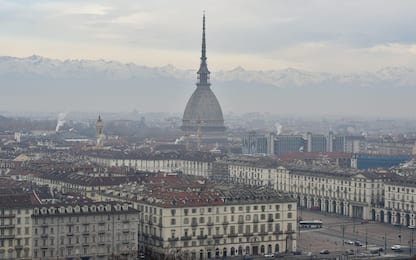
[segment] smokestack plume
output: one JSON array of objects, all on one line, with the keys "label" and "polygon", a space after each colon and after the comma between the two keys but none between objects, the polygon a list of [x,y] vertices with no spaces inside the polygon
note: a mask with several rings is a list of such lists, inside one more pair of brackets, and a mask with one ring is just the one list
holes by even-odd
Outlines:
[{"label": "smokestack plume", "polygon": [[65,122],[66,113],[59,113],[58,116],[57,123],[55,131],[58,132],[60,128],[61,127],[65,124],[66,120]]}]

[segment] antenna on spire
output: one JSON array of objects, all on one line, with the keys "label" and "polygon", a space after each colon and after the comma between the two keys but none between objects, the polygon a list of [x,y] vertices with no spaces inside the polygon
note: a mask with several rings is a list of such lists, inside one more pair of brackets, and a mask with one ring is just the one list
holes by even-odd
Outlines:
[{"label": "antenna on spire", "polygon": [[207,66],[206,59],[207,61],[206,54],[206,46],[205,27],[205,10],[203,10],[203,17],[202,36],[202,41],[201,58],[201,62],[200,67],[197,73],[198,75],[198,81],[197,86],[208,86],[210,85],[209,80],[209,75],[210,73]]}]

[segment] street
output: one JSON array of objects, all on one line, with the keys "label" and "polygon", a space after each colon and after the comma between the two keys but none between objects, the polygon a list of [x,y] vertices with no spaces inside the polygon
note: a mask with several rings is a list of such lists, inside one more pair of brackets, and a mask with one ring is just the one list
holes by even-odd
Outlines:
[{"label": "street", "polygon": [[[381,248],[380,256],[406,256],[415,255],[415,249],[413,248],[411,253],[412,243],[412,238],[414,230],[406,227],[383,224],[374,222],[366,222],[361,220],[357,220],[333,214],[327,214],[315,212],[307,210],[301,210],[298,215],[304,220],[321,220],[323,223],[323,227],[319,229],[311,229],[304,228],[300,230],[298,242],[298,248],[304,253],[309,251],[313,255],[319,256],[321,250],[327,249],[332,254],[340,254],[344,253],[348,250],[352,251],[356,255],[368,254],[370,257],[370,251],[374,252]],[[347,240],[358,241],[363,245],[357,246],[343,243]],[[392,251],[391,248],[394,245],[401,245],[401,252]],[[378,256],[378,253],[372,255]]]}]

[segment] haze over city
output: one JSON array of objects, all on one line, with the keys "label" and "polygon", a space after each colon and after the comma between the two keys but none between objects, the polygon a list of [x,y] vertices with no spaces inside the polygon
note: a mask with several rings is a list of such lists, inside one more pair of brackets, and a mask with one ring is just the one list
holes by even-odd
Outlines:
[{"label": "haze over city", "polygon": [[0,69],[2,93],[0,111],[110,111],[171,112],[180,113],[194,86],[200,53],[200,19],[203,9],[207,15],[207,57],[214,89],[225,113],[258,112],[304,115],[342,115],[384,117],[413,117],[412,98],[415,94],[416,74],[415,16],[416,4],[412,1],[366,1],[362,2],[338,1],[215,1],[207,3],[202,1],[89,1],[87,5],[84,1],[0,1],[0,12],[2,18],[0,56]]},{"label": "haze over city", "polygon": [[115,0],[93,1],[34,0],[14,1],[0,0],[0,259],[45,260],[79,259],[84,260],[197,260],[220,259],[262,260],[276,257],[284,260],[323,259],[416,259],[414,232],[416,228],[416,28],[415,1],[275,0],[185,1],[147,0],[139,1]]}]

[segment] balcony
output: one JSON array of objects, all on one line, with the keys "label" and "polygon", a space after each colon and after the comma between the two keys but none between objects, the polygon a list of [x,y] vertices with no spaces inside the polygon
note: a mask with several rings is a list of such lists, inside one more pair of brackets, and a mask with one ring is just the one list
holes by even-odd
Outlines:
[{"label": "balcony", "polygon": [[192,222],[191,225],[192,227],[196,227],[198,225],[197,222]]},{"label": "balcony", "polygon": [[163,243],[163,238],[160,237],[155,235],[153,235],[150,237],[154,240],[162,241]]},{"label": "balcony", "polygon": [[238,220],[238,224],[244,224],[244,220]]},{"label": "balcony", "polygon": [[73,236],[75,234],[73,232],[69,232],[68,231],[67,236]]},{"label": "balcony", "polygon": [[13,224],[0,224],[0,228],[13,228],[16,226]]},{"label": "balcony", "polygon": [[124,229],[123,228],[122,233],[129,233],[131,231],[128,229]]},{"label": "balcony", "polygon": [[227,237],[236,237],[239,235],[236,233],[231,233],[227,235],[229,236]]},{"label": "balcony", "polygon": [[129,244],[131,242],[128,240],[124,240],[123,239],[122,244]]},{"label": "balcony", "polygon": [[253,233],[249,232],[246,232],[242,235],[249,237],[249,236],[253,236]]},{"label": "balcony", "polygon": [[267,222],[271,222],[275,221],[271,218],[267,220],[269,221]]},{"label": "balcony", "polygon": [[192,240],[192,237],[190,236],[183,236],[182,235],[181,240],[184,241]]},{"label": "balcony", "polygon": [[197,239],[201,240],[202,239],[206,239],[207,237],[207,235],[199,235],[198,234]]},{"label": "balcony", "polygon": [[15,248],[17,250],[22,250],[23,248],[23,246],[21,245],[16,245]]},{"label": "balcony", "polygon": [[263,232],[259,232],[258,235],[260,236],[264,236],[268,235],[268,232],[262,231]]},{"label": "balcony", "polygon": [[89,231],[85,231],[81,233],[83,234],[81,235],[86,236],[90,235]]},{"label": "balcony", "polygon": [[273,234],[278,235],[284,234],[283,233],[283,231],[274,231]]},{"label": "balcony", "polygon": [[1,216],[0,214],[0,218],[12,218],[16,217],[16,214],[2,214]]},{"label": "balcony", "polygon": [[169,236],[168,241],[172,242],[173,241],[178,241],[179,239],[179,237],[170,237]]},{"label": "balcony", "polygon": [[128,219],[126,219],[121,222],[125,224],[126,224],[130,222]]},{"label": "balcony", "polygon": [[41,238],[47,238],[48,236],[48,234],[41,234]]},{"label": "balcony", "polygon": [[0,240],[14,239],[15,237],[15,235],[2,235],[1,237],[0,235]]},{"label": "balcony", "polygon": [[228,225],[230,223],[227,221],[223,221],[222,225],[223,224],[224,225]]},{"label": "balcony", "polygon": [[223,238],[223,235],[213,235],[214,240],[215,239],[218,239]]},{"label": "balcony", "polygon": [[211,221],[209,221],[208,223],[207,221],[207,226],[213,226],[215,224]]},{"label": "balcony", "polygon": [[97,233],[100,234],[105,234],[105,230],[98,230]]}]

